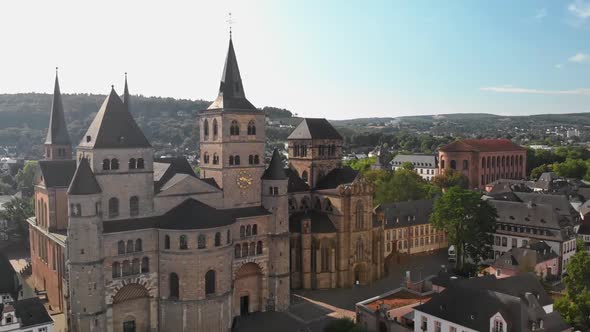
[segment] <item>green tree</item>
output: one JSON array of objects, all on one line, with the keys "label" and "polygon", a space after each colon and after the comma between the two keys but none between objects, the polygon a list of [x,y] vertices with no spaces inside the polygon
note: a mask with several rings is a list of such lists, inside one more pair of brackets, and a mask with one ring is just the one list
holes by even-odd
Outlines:
[{"label": "green tree", "polygon": [[345,317],[343,318],[336,319],[330,322],[324,327],[323,331],[326,332],[367,332],[367,330],[357,324],[350,318]]},{"label": "green tree", "polygon": [[16,226],[16,230],[19,235],[24,238],[28,238],[28,231],[27,218],[32,217],[34,213],[33,210],[32,205],[30,200],[14,197],[8,202],[4,204],[4,210],[0,211],[0,219],[6,220],[10,223],[14,223]]},{"label": "green tree", "polygon": [[455,186],[466,189],[468,186],[469,181],[467,177],[460,172],[452,169],[445,169],[443,173],[438,175],[433,178],[433,184],[442,189],[446,189]]},{"label": "green tree", "polygon": [[415,169],[414,165],[410,162],[404,162],[403,164],[402,162],[401,168],[404,169],[413,171]]},{"label": "green tree", "polygon": [[348,166],[356,170],[363,172],[370,170],[372,164],[373,165],[376,161],[376,157],[368,157],[370,158],[356,159],[352,159],[346,162],[345,161],[345,166]]},{"label": "green tree", "polygon": [[542,165],[536,167],[531,170],[530,174],[530,178],[535,180],[538,179],[541,175],[543,173],[551,171],[551,170],[550,166],[546,164],[542,164]]},{"label": "green tree", "polygon": [[33,191],[34,182],[34,178],[37,166],[37,161],[27,161],[24,166],[23,169],[19,170],[15,178],[17,185],[17,190],[25,190],[31,192]]},{"label": "green tree", "polygon": [[432,198],[437,191],[432,186],[413,171],[401,168],[393,172],[385,173],[383,178],[378,179],[378,182],[374,182],[375,186],[375,193],[374,204],[380,204],[386,202],[391,202],[415,200]]},{"label": "green tree", "polygon": [[444,230],[448,234],[449,244],[454,245],[457,255],[457,270],[462,271],[464,267],[465,259],[470,257],[475,263],[486,256],[486,254],[490,251],[492,242],[492,235],[497,215],[495,208],[485,201],[481,200],[479,193],[454,186],[448,189],[440,198],[436,200],[434,209],[430,220],[434,227],[440,230]]},{"label": "green tree", "polygon": [[582,179],[586,174],[588,170],[587,163],[580,159],[568,159],[561,163],[554,163],[552,169],[560,176],[568,178],[573,178]]},{"label": "green tree", "polygon": [[579,239],[576,254],[572,257],[567,266],[567,273],[563,279],[566,288],[565,292],[565,296],[555,301],[555,309],[560,312],[564,319],[577,330],[588,330],[590,327],[590,293],[588,289],[588,285],[590,281],[590,252],[586,251],[583,242]]}]

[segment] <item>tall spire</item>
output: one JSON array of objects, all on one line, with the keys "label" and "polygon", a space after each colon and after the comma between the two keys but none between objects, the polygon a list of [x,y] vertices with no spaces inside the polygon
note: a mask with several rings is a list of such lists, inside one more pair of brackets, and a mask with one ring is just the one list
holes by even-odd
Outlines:
[{"label": "tall spire", "polygon": [[69,135],[67,130],[61,94],[58,77],[58,69],[56,66],[56,72],[53,99],[50,117],[48,130],[45,142],[46,145],[59,145],[70,146],[71,144]]},{"label": "tall spire", "polygon": [[125,72],[125,82],[124,89],[123,102],[128,111],[129,111],[130,102],[130,98],[128,86],[127,79],[127,72]]},{"label": "tall spire", "polygon": [[237,109],[246,110],[257,109],[246,99],[235,52],[232,39],[230,34],[229,46],[221,79],[221,81],[218,96],[214,102],[207,109]]}]

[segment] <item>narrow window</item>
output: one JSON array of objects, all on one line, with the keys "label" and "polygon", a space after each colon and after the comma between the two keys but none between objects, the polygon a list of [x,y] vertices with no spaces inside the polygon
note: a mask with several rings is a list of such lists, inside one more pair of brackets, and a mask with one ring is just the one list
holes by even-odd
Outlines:
[{"label": "narrow window", "polygon": [[249,155],[249,163],[250,165],[254,164],[254,157],[253,155]]},{"label": "narrow window", "polygon": [[229,156],[229,165],[234,165],[234,156]]},{"label": "narrow window", "polygon": [[148,273],[149,271],[149,259],[148,257],[144,257],[142,258],[141,267],[141,273]]},{"label": "narrow window", "polygon": [[135,251],[138,252],[142,251],[143,250],[142,245],[142,241],[141,239],[137,239],[135,242]]},{"label": "narrow window", "polygon": [[136,169],[136,159],[132,158],[130,159],[129,160],[129,164],[128,162],[129,169]]},{"label": "narrow window", "polygon": [[112,277],[113,279],[118,278],[121,276],[120,265],[118,262],[114,262],[112,265]]},{"label": "narrow window", "polygon": [[138,258],[136,258],[132,260],[132,274],[135,275],[140,273],[140,265],[139,267],[140,262]]},{"label": "narrow window", "polygon": [[205,140],[207,140],[209,135],[209,124],[207,119],[205,119],[203,123],[203,129]]},{"label": "narrow window", "polygon": [[110,170],[110,161],[108,159],[104,159],[102,165],[102,169],[105,170]]},{"label": "narrow window", "polygon": [[216,232],[214,242],[214,244],[216,247],[221,245],[221,234],[220,232]]},{"label": "narrow window", "polygon": [[230,236],[231,234],[229,229],[228,228],[226,235],[226,242],[228,245],[231,241],[231,236]]},{"label": "narrow window", "polygon": [[262,252],[263,246],[262,241],[258,241],[256,247],[256,254],[258,255],[262,254]]},{"label": "narrow window", "polygon": [[111,161],[111,166],[110,164],[111,170],[118,170],[119,168],[119,163],[118,159],[114,158]]},{"label": "narrow window", "polygon": [[217,139],[218,132],[218,128],[217,121],[216,119],[213,119],[213,133],[214,139]]},{"label": "narrow window", "polygon": [[251,234],[251,225],[247,225],[246,228],[246,236],[251,236],[252,232]]},{"label": "narrow window", "polygon": [[255,242],[251,242],[249,246],[249,254],[250,256],[254,256],[256,253],[256,246]]},{"label": "narrow window", "polygon": [[119,201],[117,198],[113,197],[111,198],[110,198],[108,203],[109,211],[109,218],[117,217],[119,214]]},{"label": "narrow window", "polygon": [[252,227],[252,235],[257,235],[257,224],[254,224]]},{"label": "narrow window", "polygon": [[240,157],[241,156],[237,155],[234,157],[234,161],[235,165],[240,165]]},{"label": "narrow window", "polygon": [[168,297],[178,299],[179,297],[179,278],[177,274],[175,273],[171,273],[169,279],[169,288],[170,296]]},{"label": "narrow window", "polygon": [[254,158],[254,164],[259,164],[260,162],[259,155],[255,155]]},{"label": "narrow window", "polygon": [[131,275],[131,265],[129,260],[126,260],[123,262],[122,273],[123,276],[127,276]]},{"label": "narrow window", "polygon": [[241,246],[240,244],[236,244],[235,247],[235,256],[236,258],[240,258],[241,256]]},{"label": "narrow window", "polygon": [[139,198],[136,196],[132,196],[129,201],[130,213],[131,216],[135,216],[139,215]]},{"label": "narrow window", "polygon": [[118,241],[118,255],[124,255],[125,253],[125,242],[121,240],[122,241]]},{"label": "narrow window", "polygon": [[243,238],[245,237],[245,226],[243,225],[241,226],[240,227],[240,237]]},{"label": "narrow window", "polygon": [[144,159],[142,158],[138,158],[137,161],[137,169],[144,169],[145,165],[144,167]]},{"label": "narrow window", "polygon": [[216,282],[216,274],[214,270],[210,270],[206,273],[205,278],[205,292],[207,296],[215,294]]},{"label": "narrow window", "polygon": [[170,239],[169,235],[165,235],[164,244],[164,248],[166,249],[170,249]]},{"label": "narrow window", "polygon": [[186,235],[181,235],[179,238],[179,249],[184,250],[188,249],[188,240]]},{"label": "narrow window", "polygon": [[134,241],[132,240],[128,240],[127,242],[126,253],[133,253],[134,251]]},{"label": "narrow window", "polygon": [[242,255],[240,256],[244,257],[247,257],[248,255],[248,243],[244,243],[242,247]]},{"label": "narrow window", "polygon": [[206,248],[206,236],[203,234],[199,234],[198,237],[198,247],[199,249],[203,249]]}]

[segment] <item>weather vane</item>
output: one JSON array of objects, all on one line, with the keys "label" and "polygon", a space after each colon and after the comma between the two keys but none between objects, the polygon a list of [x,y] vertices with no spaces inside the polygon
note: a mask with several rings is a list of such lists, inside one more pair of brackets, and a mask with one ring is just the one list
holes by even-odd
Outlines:
[{"label": "weather vane", "polygon": [[232,18],[232,14],[230,11],[228,14],[228,19],[225,21],[228,23],[229,27],[230,39],[232,35],[232,25],[234,22],[234,20]]}]

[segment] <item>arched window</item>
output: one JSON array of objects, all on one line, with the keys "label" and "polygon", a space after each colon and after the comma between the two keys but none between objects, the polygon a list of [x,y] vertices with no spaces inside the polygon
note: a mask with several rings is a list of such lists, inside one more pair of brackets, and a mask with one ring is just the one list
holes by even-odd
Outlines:
[{"label": "arched window", "polygon": [[112,265],[112,279],[117,278],[121,276],[120,264],[118,262],[114,262]]},{"label": "arched window", "polygon": [[143,250],[142,245],[142,240],[140,239],[136,239],[135,244],[135,251],[138,252]]},{"label": "arched window", "polygon": [[234,165],[234,156],[229,156],[229,165]]},{"label": "arched window", "polygon": [[144,164],[144,159],[142,158],[138,158],[137,161],[137,169],[144,169],[145,165]]},{"label": "arched window", "polygon": [[255,155],[254,158],[254,164],[259,164],[260,162],[260,160],[259,155]]},{"label": "arched window", "polygon": [[228,245],[231,241],[231,234],[229,228],[226,233],[226,242]]},{"label": "arched window", "polygon": [[355,226],[356,224],[356,229],[359,230],[364,228],[364,209],[363,202],[359,200],[356,205],[356,221]]},{"label": "arched window", "polygon": [[212,123],[213,129],[213,133],[214,139],[217,139],[218,133],[218,129],[217,120],[215,119],[213,119],[213,125]]},{"label": "arched window", "polygon": [[140,272],[140,262],[138,258],[136,258],[132,260],[132,273],[133,275],[141,273]]},{"label": "arched window", "polygon": [[209,162],[209,156],[208,152],[205,152],[203,156],[203,162],[206,164],[210,163]]},{"label": "arched window", "polygon": [[256,135],[256,128],[255,124],[253,120],[250,120],[248,124],[248,130],[247,128],[248,135]]},{"label": "arched window", "polygon": [[184,250],[188,249],[188,239],[186,235],[181,235],[179,238],[179,249]]},{"label": "arched window", "polygon": [[303,171],[302,176],[303,177],[301,177],[303,181],[308,182],[308,173],[307,171]]},{"label": "arched window", "polygon": [[125,254],[125,242],[121,240],[119,241],[118,242],[118,254],[121,255]]},{"label": "arched window", "polygon": [[198,244],[198,248],[201,249],[202,249],[206,248],[206,236],[203,234],[199,234],[197,240]]},{"label": "arched window", "polygon": [[299,145],[293,145],[293,155],[294,157],[298,157],[299,155]]},{"label": "arched window", "polygon": [[262,252],[263,246],[262,241],[258,241],[256,247],[256,254],[258,255],[262,254]]},{"label": "arched window", "polygon": [[205,292],[207,296],[215,294],[216,282],[216,274],[214,270],[209,270],[205,275]]},{"label": "arched window", "polygon": [[113,197],[109,199],[108,204],[109,218],[117,217],[119,214],[119,201],[117,198]]},{"label": "arched window", "polygon": [[170,293],[169,297],[178,299],[179,297],[179,278],[177,274],[175,273],[171,273],[169,279],[169,293]]},{"label": "arched window", "polygon": [[240,157],[241,156],[237,155],[234,157],[234,161],[235,165],[240,165]]},{"label": "arched window", "polygon": [[110,170],[110,161],[108,159],[104,159],[102,165],[102,169],[105,170]]},{"label": "arched window", "polygon": [[244,243],[242,246],[242,255],[240,256],[244,257],[247,257],[248,255],[248,243]]},{"label": "arched window", "polygon": [[129,201],[130,215],[131,216],[137,216],[139,213],[139,198],[136,196],[132,196]]},{"label": "arched window", "polygon": [[216,247],[221,245],[221,234],[220,232],[216,232],[214,240],[214,244]]},{"label": "arched window", "polygon": [[209,124],[207,119],[205,119],[203,123],[203,131],[205,139],[207,140],[209,135]]},{"label": "arched window", "polygon": [[254,157],[253,155],[249,155],[249,159],[248,157],[249,163],[250,165],[254,164]]},{"label": "arched window", "polygon": [[131,158],[130,160],[129,158],[129,162],[128,165],[129,169],[136,169],[136,160],[135,158]]},{"label": "arched window", "polygon": [[240,258],[241,256],[241,246],[240,244],[236,244],[235,247],[235,256],[236,258]]},{"label": "arched window", "polygon": [[128,240],[127,242],[126,253],[133,253],[134,251],[134,241],[132,240]]},{"label": "arched window", "polygon": [[164,248],[166,249],[170,249],[170,239],[169,235],[165,235],[164,244]]},{"label": "arched window", "polygon": [[481,162],[481,168],[485,168],[485,162],[486,164],[485,160],[485,157],[482,157]]},{"label": "arched window", "polygon": [[456,160],[451,160],[451,164],[450,165],[451,169],[454,169],[455,171],[456,167]]},{"label": "arched window", "polygon": [[251,225],[247,225],[246,228],[246,236],[250,236],[252,235],[251,230]]},{"label": "arched window", "polygon": [[324,272],[329,271],[330,261],[330,248],[324,245],[323,245],[320,250],[321,260],[320,264],[321,268],[321,271]]},{"label": "arched window", "polygon": [[230,129],[230,135],[235,136],[239,135],[239,131],[240,131],[238,123],[236,120],[234,120],[231,122]]},{"label": "arched window", "polygon": [[255,242],[251,242],[249,246],[249,254],[250,256],[254,256],[256,253],[256,244]]},{"label": "arched window", "polygon": [[240,227],[240,237],[243,238],[245,237],[245,226],[243,225],[241,226]]},{"label": "arched window", "polygon": [[118,170],[119,168],[119,163],[118,159],[114,158],[111,161],[110,166],[111,170]]},{"label": "arched window", "polygon": [[142,258],[141,267],[141,273],[148,273],[149,271],[149,259],[148,257],[144,257]]},{"label": "arched window", "polygon": [[359,261],[363,260],[364,254],[364,245],[362,240],[360,237],[357,239],[356,250],[356,260]]},{"label": "arched window", "polygon": [[127,276],[131,275],[131,265],[129,260],[125,260],[123,263],[122,268],[122,276]]},{"label": "arched window", "polygon": [[252,235],[257,235],[257,224],[254,224],[252,227]]},{"label": "arched window", "polygon": [[213,159],[213,164],[215,165],[219,164],[219,157],[216,152],[215,154],[214,152]]}]

